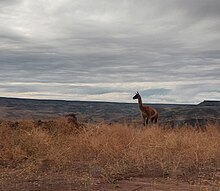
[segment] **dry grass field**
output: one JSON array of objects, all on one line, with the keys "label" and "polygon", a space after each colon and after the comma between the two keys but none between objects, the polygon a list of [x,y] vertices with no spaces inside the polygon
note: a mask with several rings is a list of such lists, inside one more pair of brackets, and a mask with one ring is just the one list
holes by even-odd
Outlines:
[{"label": "dry grass field", "polygon": [[[205,190],[220,191],[220,127],[216,125],[206,125],[206,132],[200,132],[189,127],[184,127],[173,129],[166,127],[152,126],[149,128],[145,128],[130,124],[118,124],[108,125],[104,123],[76,126],[70,123],[65,118],[61,118],[51,122],[40,124],[32,121],[8,122],[3,120],[0,124],[0,190],[102,190],[145,190],[147,184],[140,181],[134,185],[126,188],[135,178],[144,178],[149,181],[163,186],[159,190],[171,190],[172,185],[176,186],[174,190],[178,190],[178,185],[184,184],[185,190],[191,185],[195,187],[195,190]],[[165,187],[168,183],[172,182],[171,187]],[[187,190],[193,190],[191,187]]]}]

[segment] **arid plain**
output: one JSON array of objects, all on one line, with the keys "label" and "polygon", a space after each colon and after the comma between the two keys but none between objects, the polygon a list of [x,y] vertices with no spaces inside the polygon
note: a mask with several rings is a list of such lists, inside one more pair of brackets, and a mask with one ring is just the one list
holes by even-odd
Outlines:
[{"label": "arid plain", "polygon": [[[160,116],[158,124],[143,128],[139,112],[136,104],[88,102],[76,102],[29,100],[11,99],[1,98],[1,102],[0,145],[1,149],[0,156],[0,190],[81,190],[116,190],[120,191],[151,190],[205,190],[216,191],[220,190],[220,149],[219,102],[204,102],[198,105],[153,105],[159,110]],[[77,115],[67,115],[73,113]]]}]

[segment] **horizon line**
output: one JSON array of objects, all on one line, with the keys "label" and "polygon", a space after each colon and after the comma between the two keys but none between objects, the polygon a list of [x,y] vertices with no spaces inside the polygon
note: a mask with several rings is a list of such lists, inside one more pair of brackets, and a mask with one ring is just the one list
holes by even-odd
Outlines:
[{"label": "horizon line", "polygon": [[[112,103],[131,104],[135,104],[138,102],[132,103],[134,102],[127,102],[113,101],[91,100],[76,100],[62,99],[58,99],[42,98],[35,98],[19,97],[5,97],[0,96],[0,99],[12,99],[29,100],[46,101],[58,101],[75,102],[90,102],[107,103]],[[220,100],[213,100],[209,99],[211,100],[206,99],[208,100],[203,100],[202,102],[196,103],[168,103],[158,102],[154,103],[150,102],[145,102],[143,103],[151,104],[160,105],[158,104],[169,105],[197,105],[201,103],[207,101],[209,101],[220,102]]]}]

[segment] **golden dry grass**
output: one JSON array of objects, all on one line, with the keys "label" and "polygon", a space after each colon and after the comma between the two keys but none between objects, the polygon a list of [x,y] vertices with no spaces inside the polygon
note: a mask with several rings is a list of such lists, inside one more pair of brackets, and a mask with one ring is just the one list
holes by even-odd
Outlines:
[{"label": "golden dry grass", "polygon": [[219,168],[220,154],[220,137],[219,126],[211,125],[206,126],[207,132],[199,132],[189,128],[167,129],[156,126],[149,128],[136,128],[123,124],[107,125],[103,123],[89,126],[77,133],[65,120],[58,120],[49,128],[44,128],[36,127],[32,121],[26,121],[20,122],[16,128],[13,128],[5,122],[0,123],[0,168],[15,169],[21,174],[38,174],[71,170],[79,174],[83,184],[89,185],[91,181],[94,177],[99,177],[109,182],[132,175],[159,176],[175,175],[177,173],[187,174],[194,169],[201,169],[205,166],[213,166]]}]

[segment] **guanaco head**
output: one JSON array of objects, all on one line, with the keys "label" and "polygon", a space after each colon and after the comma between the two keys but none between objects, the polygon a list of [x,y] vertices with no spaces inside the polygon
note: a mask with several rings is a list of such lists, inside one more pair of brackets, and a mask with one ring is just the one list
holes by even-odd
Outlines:
[{"label": "guanaco head", "polygon": [[136,92],[136,95],[132,98],[134,99],[138,99],[139,95],[140,96],[138,92]]}]

